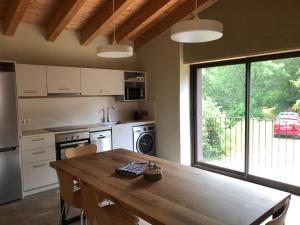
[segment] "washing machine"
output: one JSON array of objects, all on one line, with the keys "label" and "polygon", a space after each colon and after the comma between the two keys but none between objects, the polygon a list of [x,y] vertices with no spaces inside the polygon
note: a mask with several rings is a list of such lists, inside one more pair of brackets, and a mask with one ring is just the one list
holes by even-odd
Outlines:
[{"label": "washing machine", "polygon": [[149,155],[154,156],[156,155],[155,138],[155,125],[153,124],[146,124],[148,125],[137,126],[133,127],[133,134],[134,144],[133,142],[134,148],[134,152],[136,152]]}]

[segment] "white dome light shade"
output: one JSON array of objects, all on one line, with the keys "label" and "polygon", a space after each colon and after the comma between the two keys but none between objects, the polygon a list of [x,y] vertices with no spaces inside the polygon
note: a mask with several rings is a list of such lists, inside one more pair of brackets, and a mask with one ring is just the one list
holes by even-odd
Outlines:
[{"label": "white dome light shade", "polygon": [[221,22],[214,20],[200,19],[196,15],[193,20],[182,21],[175,24],[171,27],[171,38],[173,41],[187,43],[196,43],[213,41],[218,39],[222,37],[223,35],[223,26]]},{"label": "white dome light shade", "polygon": [[110,58],[120,58],[131,57],[133,54],[133,47],[132,47],[128,45],[122,45],[114,43],[112,44],[102,45],[98,47],[97,52],[97,56],[101,57]]}]

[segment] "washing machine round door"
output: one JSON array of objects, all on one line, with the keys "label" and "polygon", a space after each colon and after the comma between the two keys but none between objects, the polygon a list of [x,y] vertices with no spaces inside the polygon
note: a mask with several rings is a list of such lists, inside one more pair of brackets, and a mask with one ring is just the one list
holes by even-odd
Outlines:
[{"label": "washing machine round door", "polygon": [[141,135],[138,139],[136,145],[137,150],[141,153],[146,154],[150,153],[152,151],[154,143],[153,137],[152,135],[148,133],[145,133]]}]

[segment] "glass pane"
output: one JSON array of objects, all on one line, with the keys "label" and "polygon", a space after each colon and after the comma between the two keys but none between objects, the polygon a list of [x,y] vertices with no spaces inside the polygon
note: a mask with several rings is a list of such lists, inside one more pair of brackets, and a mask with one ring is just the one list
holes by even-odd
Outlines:
[{"label": "glass pane", "polygon": [[245,69],[245,64],[232,65],[204,68],[198,70],[198,105],[197,144],[197,160],[209,164],[230,169],[244,172],[245,152],[245,80],[246,76]]},{"label": "glass pane", "polygon": [[300,57],[290,58],[257,62],[251,64],[251,98],[250,109],[251,113],[250,124],[250,164],[249,173],[258,176],[265,178],[295,185],[300,186],[300,120],[299,116],[300,106]]}]

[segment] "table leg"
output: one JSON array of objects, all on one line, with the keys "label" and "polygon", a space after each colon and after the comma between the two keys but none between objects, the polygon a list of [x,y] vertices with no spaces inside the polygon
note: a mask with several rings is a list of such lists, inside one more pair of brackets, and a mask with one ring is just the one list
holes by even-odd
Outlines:
[{"label": "table leg", "polygon": [[80,221],[81,217],[79,216],[81,215],[77,216],[67,219],[66,218],[67,214],[66,216],[66,207],[64,205],[64,201],[61,197],[60,199],[60,203],[61,215],[61,221],[60,221],[61,223],[59,224],[63,225],[67,225],[73,223],[77,221]]}]

